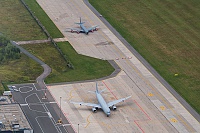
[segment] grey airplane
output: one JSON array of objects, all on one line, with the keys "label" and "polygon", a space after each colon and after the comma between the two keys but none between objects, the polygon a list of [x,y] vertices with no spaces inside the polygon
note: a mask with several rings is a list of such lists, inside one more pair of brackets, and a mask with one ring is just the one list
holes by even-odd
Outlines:
[{"label": "grey airplane", "polygon": [[[116,108],[118,107],[114,106],[120,102],[123,102],[131,97],[131,96],[124,98],[120,99],[107,103],[106,102],[104,99],[101,95],[101,94],[105,89],[100,91],[98,90],[98,86],[96,82],[96,91],[91,93],[95,93],[98,101],[98,104],[91,103],[77,102],[70,101],[70,103],[82,105],[94,107],[92,109],[93,112],[96,112],[97,110],[97,109],[101,108],[107,116],[108,118],[110,115],[110,108],[114,109],[112,110],[116,110]],[[91,92],[90,90],[89,92]]]},{"label": "grey airplane", "polygon": [[77,32],[78,34],[81,33],[85,33],[87,36],[89,32],[97,31],[99,29],[97,27],[99,26],[97,25],[90,28],[86,28],[84,25],[85,22],[82,22],[80,17],[80,23],[74,23],[80,25],[80,28],[82,29],[72,28],[71,29],[72,34],[73,32]]}]

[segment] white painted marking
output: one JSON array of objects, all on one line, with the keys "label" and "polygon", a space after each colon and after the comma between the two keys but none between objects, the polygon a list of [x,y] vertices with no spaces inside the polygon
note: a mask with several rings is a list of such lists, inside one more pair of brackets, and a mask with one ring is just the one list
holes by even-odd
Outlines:
[{"label": "white painted marking", "polygon": [[52,116],[50,112],[47,112],[48,115],[51,119],[52,117]]},{"label": "white painted marking", "polygon": [[71,126],[71,124],[64,124],[61,126]]},{"label": "white painted marking", "polygon": [[35,118],[35,119],[39,126],[42,132],[43,133],[45,132],[43,130],[37,119],[39,116]]},{"label": "white painted marking", "polygon": [[57,103],[55,102],[48,102],[51,103]]},{"label": "white painted marking", "polygon": [[20,104],[20,106],[28,106],[28,104]]},{"label": "white painted marking", "polygon": [[[27,93],[32,91],[34,89],[32,87],[28,86],[23,86],[19,88],[19,91],[22,93]],[[29,90],[25,91],[21,91],[22,88],[26,88],[24,87],[31,88]]]}]

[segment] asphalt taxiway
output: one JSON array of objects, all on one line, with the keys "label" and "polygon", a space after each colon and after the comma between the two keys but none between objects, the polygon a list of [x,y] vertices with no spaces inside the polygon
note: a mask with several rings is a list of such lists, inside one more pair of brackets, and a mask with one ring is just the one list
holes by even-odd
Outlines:
[{"label": "asphalt taxiway", "polygon": [[[92,113],[90,108],[77,106],[69,103],[69,100],[89,102],[97,102],[94,96],[88,94],[87,91],[90,90],[90,91],[94,90],[94,82],[68,84],[60,85],[49,85],[48,88],[51,93],[58,102],[62,96],[63,110],[66,114],[73,128],[79,124],[81,132],[153,132],[151,133],[159,132],[200,132],[200,124],[163,85],[141,62],[99,19],[84,3],[83,1],[77,0],[36,0],[44,10],[79,54],[81,54],[105,60],[113,60],[118,64],[122,71],[115,77],[99,81],[99,85],[101,89],[106,88],[107,92],[103,95],[107,102],[109,101],[127,96],[132,94],[132,98],[125,103],[119,105],[117,112],[111,112],[111,117],[107,118],[100,110],[98,113]],[[99,25],[100,29],[96,32],[89,34],[88,36],[84,34],[79,34],[67,32],[67,28],[76,28],[74,22],[78,22],[81,15],[83,21],[86,21],[85,26]]]}]

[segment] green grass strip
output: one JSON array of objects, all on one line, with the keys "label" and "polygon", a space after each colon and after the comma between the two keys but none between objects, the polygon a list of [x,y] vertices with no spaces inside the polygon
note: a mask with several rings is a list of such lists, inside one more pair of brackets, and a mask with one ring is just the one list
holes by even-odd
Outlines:
[{"label": "green grass strip", "polygon": [[59,41],[58,46],[72,63],[74,65],[74,69],[71,69],[67,67],[67,63],[65,61],[57,51],[53,45],[51,44],[47,44],[23,45],[23,47],[33,54],[38,57],[42,60],[52,68],[52,72],[45,80],[46,83],[56,83],[63,82],[80,81],[84,80],[95,79],[103,77],[108,76],[114,71],[114,68],[106,61],[89,57],[83,55],[79,55],[68,42],[60,42]]},{"label": "green grass strip", "polygon": [[0,0],[0,19],[1,17],[0,24],[0,33],[1,33],[5,36],[11,40],[19,41],[30,40],[42,40],[47,38],[44,33],[38,25],[30,15],[30,14],[20,1],[21,0]]},{"label": "green grass strip", "polygon": [[51,37],[56,38],[62,38],[63,36],[61,32],[60,32],[56,26],[44,11],[37,2],[36,0],[24,0],[25,2],[32,11],[34,14],[39,20],[42,24],[47,30],[51,36]]}]

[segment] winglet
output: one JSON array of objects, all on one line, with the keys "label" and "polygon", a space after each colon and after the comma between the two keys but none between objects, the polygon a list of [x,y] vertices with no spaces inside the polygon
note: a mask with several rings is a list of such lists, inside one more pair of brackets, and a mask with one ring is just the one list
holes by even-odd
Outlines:
[{"label": "winglet", "polygon": [[99,91],[99,93],[101,93],[105,91],[106,89],[107,88],[104,89]]},{"label": "winglet", "polygon": [[126,100],[132,97],[132,95],[127,97],[123,100]]}]

